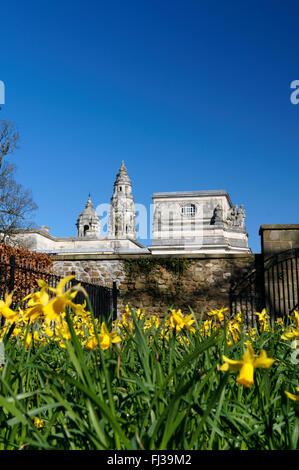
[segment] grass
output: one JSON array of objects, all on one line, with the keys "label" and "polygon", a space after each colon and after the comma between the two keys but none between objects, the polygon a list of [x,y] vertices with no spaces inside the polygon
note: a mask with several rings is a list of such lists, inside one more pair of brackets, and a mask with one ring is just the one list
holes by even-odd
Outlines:
[{"label": "grass", "polygon": [[[26,348],[26,334],[41,330],[41,322],[23,326],[22,331],[14,335],[14,324],[3,336],[5,355],[0,372],[0,449],[93,450],[233,450],[293,450],[298,449],[299,421],[298,402],[292,400],[285,394],[286,390],[294,393],[299,381],[298,367],[292,360],[291,342],[281,339],[283,326],[278,325],[260,333],[257,326],[252,343],[257,355],[263,348],[275,362],[269,369],[254,369],[254,385],[248,388],[236,383],[237,373],[219,371],[223,354],[237,360],[242,357],[248,336],[240,327],[238,339],[229,346],[226,324],[214,322],[210,332],[203,335],[204,320],[194,317],[194,332],[187,328],[177,331],[164,321],[157,327],[154,322],[150,325],[140,312],[131,311],[120,329],[121,343],[111,344],[107,350],[102,350],[99,326],[91,314],[97,344],[89,351],[78,334],[76,322],[72,314],[67,312],[66,319],[70,334],[69,339],[41,341],[33,338]],[[167,327],[168,334],[162,336],[161,332]]]}]

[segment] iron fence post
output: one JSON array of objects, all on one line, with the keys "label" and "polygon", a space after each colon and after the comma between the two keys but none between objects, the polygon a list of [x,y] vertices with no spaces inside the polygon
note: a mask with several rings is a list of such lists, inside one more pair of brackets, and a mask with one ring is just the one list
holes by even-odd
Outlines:
[{"label": "iron fence post", "polygon": [[11,293],[14,289],[15,279],[15,268],[16,266],[15,261],[15,257],[16,256],[12,255],[10,257],[10,273],[9,286],[9,290]]},{"label": "iron fence post", "polygon": [[116,320],[117,318],[117,288],[116,281],[113,281],[112,295],[113,307],[113,320]]}]

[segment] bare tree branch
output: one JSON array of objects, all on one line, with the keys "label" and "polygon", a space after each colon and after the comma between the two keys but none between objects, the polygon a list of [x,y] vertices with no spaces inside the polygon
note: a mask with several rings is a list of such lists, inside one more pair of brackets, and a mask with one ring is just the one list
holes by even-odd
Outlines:
[{"label": "bare tree branch", "polygon": [[19,134],[15,127],[13,123],[6,121],[2,120],[0,123],[0,167],[1,169],[3,157],[13,152],[17,147],[19,139]]},{"label": "bare tree branch", "polygon": [[0,170],[0,241],[4,242],[8,242],[16,230],[24,228],[29,228],[32,224],[29,219],[37,208],[36,204],[32,200],[31,192],[25,189],[14,180],[14,174],[16,169],[15,165],[9,164],[5,162]]},{"label": "bare tree branch", "polygon": [[11,243],[15,240],[13,236],[16,230],[26,228],[30,228],[33,223],[29,220],[32,214],[37,208],[36,204],[32,200],[31,192],[23,188],[20,184],[16,183],[14,176],[15,174],[16,166],[12,164],[8,164],[3,158],[18,148],[19,134],[14,124],[1,119],[0,124],[0,243]]}]

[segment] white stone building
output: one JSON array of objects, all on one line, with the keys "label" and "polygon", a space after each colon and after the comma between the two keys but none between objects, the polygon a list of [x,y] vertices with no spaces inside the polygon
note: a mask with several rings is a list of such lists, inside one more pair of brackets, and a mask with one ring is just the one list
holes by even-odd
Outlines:
[{"label": "white stone building", "polygon": [[198,191],[154,193],[152,197],[154,202],[154,212],[152,244],[149,248],[153,254],[206,253],[249,253],[248,238],[244,222],[245,214],[242,204],[239,208],[233,206],[228,193],[222,190]]},{"label": "white stone building", "polygon": [[245,213],[242,204],[239,208],[233,206],[228,193],[222,190],[154,193],[152,197],[154,205],[152,235],[152,245],[145,247],[135,239],[139,237],[136,231],[136,213],[131,181],[123,161],[115,180],[109,215],[109,228],[107,236],[101,236],[101,222],[89,196],[85,208],[77,218],[77,237],[53,237],[47,227],[43,225],[40,229],[20,230],[15,235],[27,248],[41,252],[56,254],[74,253],[79,254],[151,254],[161,255],[166,254],[223,253],[247,253],[251,251],[248,247],[248,237],[244,223]]},{"label": "white stone building", "polygon": [[93,206],[90,196],[88,198],[85,208],[79,216],[76,223],[77,229],[77,237],[55,237],[50,234],[49,228],[43,225],[40,229],[19,230],[16,234],[21,243],[29,249],[41,252],[55,254],[66,254],[70,253],[81,254],[101,254],[105,255],[114,254],[138,254],[149,253],[149,250],[136,240],[136,218],[134,201],[132,193],[132,186],[123,160],[114,184],[114,190],[111,199],[109,218],[109,229],[108,236],[101,236],[101,222],[99,216]]}]

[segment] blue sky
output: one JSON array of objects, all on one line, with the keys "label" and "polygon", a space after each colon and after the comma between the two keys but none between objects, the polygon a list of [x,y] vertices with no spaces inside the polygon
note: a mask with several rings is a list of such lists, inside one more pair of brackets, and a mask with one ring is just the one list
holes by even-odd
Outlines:
[{"label": "blue sky", "polygon": [[250,246],[253,252],[260,252],[259,228],[261,224],[298,223],[299,106],[290,102],[290,83],[299,78],[299,7],[297,1],[256,0],[232,1],[141,1],[12,1],[1,4],[0,31],[0,78],[6,85],[6,101],[0,113],[0,118],[14,121],[20,132],[20,149],[8,159],[18,165],[17,180],[32,191],[33,197],[39,208],[35,217],[36,226],[47,225],[54,236],[71,236],[76,234],[75,222],[90,193],[95,206],[101,203],[109,203],[116,174],[123,158],[132,181],[135,202],[150,207],[153,192],[222,189],[229,191],[233,204],[244,204]]}]

